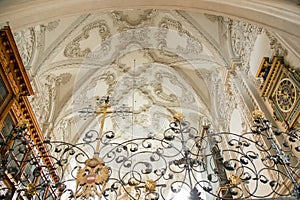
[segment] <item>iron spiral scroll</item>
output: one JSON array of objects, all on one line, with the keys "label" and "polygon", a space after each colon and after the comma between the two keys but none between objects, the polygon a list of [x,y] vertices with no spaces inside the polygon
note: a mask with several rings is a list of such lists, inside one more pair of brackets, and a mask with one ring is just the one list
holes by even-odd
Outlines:
[{"label": "iron spiral scroll", "polygon": [[[62,198],[77,199],[148,199],[159,199],[170,200],[183,193],[189,200],[212,199],[249,199],[300,198],[299,175],[299,158],[296,154],[300,152],[299,139],[299,130],[293,130],[289,132],[282,132],[271,125],[269,121],[261,116],[256,116],[250,132],[239,134],[224,132],[217,133],[207,127],[200,131],[191,126],[189,122],[176,118],[162,134],[151,134],[143,138],[134,138],[124,141],[119,141],[113,131],[104,132],[101,138],[98,138],[98,132],[93,130],[87,132],[81,143],[75,144],[47,139],[42,142],[49,153],[54,164],[52,169],[41,163],[42,157],[28,157],[17,161],[15,156],[7,155],[1,159],[0,178],[9,174],[19,181],[14,184],[18,192],[30,199],[37,196],[41,199],[49,199],[52,193]],[[26,134],[26,127],[16,127],[11,137],[6,140],[14,141],[11,154],[15,153],[24,154],[30,151],[38,150],[38,146],[32,142]],[[15,162],[28,164],[33,170],[28,176],[41,176],[42,180],[38,184],[31,182],[29,177],[18,177],[18,170],[9,163]],[[5,199],[10,195],[7,187],[1,186],[1,199]],[[96,152],[95,143],[100,140],[101,144],[100,150]],[[89,190],[88,195],[78,196],[80,191]],[[1,148],[6,148],[7,141],[1,141]],[[86,181],[79,182],[78,173],[83,172],[81,179]],[[44,191],[48,186],[51,191],[46,196]],[[89,175],[93,169],[93,177]],[[72,183],[77,183],[76,189]]]}]

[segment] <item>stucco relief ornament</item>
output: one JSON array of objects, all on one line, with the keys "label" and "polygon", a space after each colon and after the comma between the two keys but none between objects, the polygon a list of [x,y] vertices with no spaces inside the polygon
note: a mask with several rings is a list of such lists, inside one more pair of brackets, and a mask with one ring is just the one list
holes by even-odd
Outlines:
[{"label": "stucco relief ornament", "polygon": [[[160,30],[159,28],[158,34],[156,34],[156,39],[158,43],[157,48],[161,50],[161,53],[165,56],[171,57],[174,59],[178,58],[178,54],[190,57],[194,57],[199,55],[203,50],[203,47],[200,41],[195,38],[190,32],[186,30],[180,22],[167,17],[164,17],[159,23]],[[176,48],[171,47],[172,45],[173,44],[169,44],[168,39],[167,41],[168,34],[174,34],[175,37],[180,37],[185,43],[177,45]],[[169,51],[176,52],[176,53],[171,54]]]},{"label": "stucco relief ornament", "polygon": [[151,45],[151,43],[149,43],[150,39],[149,34],[151,33],[149,28],[142,28],[140,29],[136,29],[125,31],[120,33],[118,40],[120,41],[120,45],[118,45],[118,49],[125,49],[131,44],[138,44],[143,47],[150,47]]},{"label": "stucco relief ornament", "polygon": [[14,34],[14,38],[16,42],[18,50],[19,50],[24,66],[28,67],[27,66],[29,65],[32,58],[33,51],[35,40],[36,40],[35,35],[33,28],[28,28],[30,29],[25,29],[19,32],[15,33]]},{"label": "stucco relief ornament", "polygon": [[46,26],[46,30],[50,32],[54,30],[59,26],[60,22],[60,20],[56,20],[58,21],[53,21],[48,23]]},{"label": "stucco relief ornament", "polygon": [[[67,45],[64,51],[64,55],[67,57],[72,58],[86,58],[92,51],[91,49],[94,47],[88,47],[84,49],[82,49],[81,42],[86,41],[90,39],[90,32],[95,29],[97,30],[99,35],[101,38],[101,42],[104,43],[111,35],[109,27],[106,22],[107,21],[102,20],[98,20],[84,27],[83,28],[81,33],[77,36],[68,44]],[[106,46],[105,46],[108,50],[110,48]],[[91,55],[90,55],[91,58],[95,56]]]},{"label": "stucco relief ornament", "polygon": [[51,96],[52,96],[51,91],[48,86],[47,83],[50,83],[48,82],[44,84],[38,84],[41,86],[39,87],[34,84],[32,84],[35,92],[36,91],[37,91],[34,96],[28,97],[29,101],[36,116],[38,122],[41,127],[43,126],[43,122],[44,123],[48,120],[49,116]]},{"label": "stucco relief ornament", "polygon": [[70,73],[63,73],[58,76],[56,77],[55,78],[56,85],[63,85],[69,82],[72,76]]},{"label": "stucco relief ornament", "polygon": [[187,37],[186,42],[186,46],[184,47],[178,45],[176,49],[178,52],[186,56],[198,56],[203,50],[202,44],[194,38],[192,37]]},{"label": "stucco relief ornament", "polygon": [[132,18],[127,13],[127,11],[117,11],[115,10],[111,12],[112,16],[113,16],[117,23],[121,25],[121,28],[119,29],[130,29],[139,27],[143,27],[148,24],[149,24],[151,20],[156,13],[157,13],[156,10],[152,9],[149,9],[145,10],[137,10],[135,11],[137,16]]},{"label": "stucco relief ornament", "polygon": [[229,31],[231,42],[233,53],[241,58],[243,65],[248,66],[249,66],[250,57],[253,47],[254,44],[258,34],[261,33],[262,29],[248,23],[243,22],[234,20],[230,20],[229,25]]},{"label": "stucco relief ornament", "polygon": [[287,56],[288,52],[281,44],[274,35],[270,32],[266,30],[265,31],[268,38],[269,38],[271,51],[272,53],[272,55],[279,56]]},{"label": "stucco relief ornament", "polygon": [[45,123],[50,122],[48,121],[52,119],[49,119],[52,114],[53,109],[52,109],[55,105],[55,101],[57,94],[57,88],[58,86],[67,84],[71,79],[72,75],[69,73],[63,73],[57,76],[53,74],[48,75],[45,79],[47,79],[45,83],[38,84],[41,86],[33,89],[40,92],[36,92],[35,96],[29,98],[32,107],[38,120],[39,125],[41,126]]}]

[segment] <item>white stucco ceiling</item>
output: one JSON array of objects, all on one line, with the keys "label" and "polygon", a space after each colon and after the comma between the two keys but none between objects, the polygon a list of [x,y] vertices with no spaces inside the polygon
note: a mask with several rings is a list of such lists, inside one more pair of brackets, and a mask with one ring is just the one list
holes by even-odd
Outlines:
[{"label": "white stucco ceiling", "polygon": [[[222,45],[219,36],[219,21],[213,16],[207,16],[203,14],[189,14],[184,12],[148,9],[150,10],[130,10],[102,12],[64,18],[46,24],[28,28],[16,33],[16,39],[22,54],[23,59],[36,92],[35,96],[31,100],[43,130],[59,139],[68,139],[72,141],[80,138],[81,133],[93,123],[78,118],[78,111],[83,108],[95,104],[95,97],[109,95],[113,100],[113,110],[124,104],[133,110],[135,117],[134,122],[138,127],[140,133],[158,132],[163,130],[163,125],[167,125],[175,112],[183,112],[198,126],[204,116],[211,118],[212,106],[211,91],[214,86],[208,84],[211,74],[227,66],[226,52],[222,54],[218,46]],[[118,117],[112,117],[110,124],[107,129],[113,128],[122,133],[129,131],[128,127],[132,119],[128,116],[127,125],[118,121]],[[190,20],[198,21],[196,26]],[[123,127],[117,127],[122,123]]]},{"label": "white stucco ceiling", "polygon": [[[244,58],[250,57],[251,49],[261,28],[260,26],[275,29],[281,34],[297,38],[299,23],[299,14],[291,2],[286,3],[285,12],[279,8],[280,3],[274,1],[272,7],[268,7],[271,2],[267,1],[259,7],[256,1],[236,3],[235,1],[171,1],[154,1],[150,4],[143,1],[84,1],[59,1],[55,2],[40,0],[36,1],[0,1],[1,12],[0,19],[10,21],[20,52],[36,93],[31,99],[32,105],[45,135],[53,135],[59,139],[77,140],[84,130],[96,124],[92,119],[84,121],[78,118],[78,110],[95,103],[95,97],[109,95],[113,98],[113,110],[126,103],[133,111],[135,116],[134,122],[143,133],[156,131],[171,119],[174,112],[182,112],[198,127],[203,117],[212,118],[220,117],[225,99],[225,85],[232,60],[245,56],[240,61],[247,62]],[[110,117],[107,127],[126,133],[128,124],[119,121],[118,117]],[[238,22],[237,18],[259,24],[258,28],[243,22]],[[277,19],[275,24],[269,23],[273,16]],[[161,8],[175,8],[184,10],[166,10]],[[275,16],[269,14],[276,10],[278,11]]]}]

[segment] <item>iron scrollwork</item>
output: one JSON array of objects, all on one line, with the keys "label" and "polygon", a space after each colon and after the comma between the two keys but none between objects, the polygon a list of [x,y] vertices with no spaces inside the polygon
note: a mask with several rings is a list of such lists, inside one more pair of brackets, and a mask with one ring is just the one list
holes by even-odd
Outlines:
[{"label": "iron scrollwork", "polygon": [[[21,194],[30,198],[38,196],[42,199],[47,199],[54,194],[58,197],[64,196],[73,199],[91,199],[95,198],[102,199],[149,199],[154,200],[162,199],[167,200],[176,199],[176,196],[183,194],[190,200],[211,199],[285,198],[290,197],[295,199],[300,198],[299,176],[299,158],[296,154],[300,152],[299,139],[299,130],[294,130],[285,133],[272,126],[268,120],[258,113],[254,117],[254,123],[250,132],[239,134],[224,132],[217,133],[207,127],[200,131],[193,127],[179,115],[175,117],[163,134],[150,134],[144,138],[134,138],[124,141],[119,141],[113,131],[104,132],[99,138],[99,132],[91,130],[86,133],[81,143],[75,144],[47,139],[42,142],[53,162],[52,169],[41,163],[42,157],[38,154],[17,160],[15,156],[11,158],[21,166],[25,163],[31,166],[33,177],[43,176],[41,180],[37,183],[25,176],[17,173],[22,169],[10,166],[9,154],[13,154],[12,150],[1,159],[0,178],[9,175],[17,181],[13,187]],[[29,152],[35,150],[36,146],[26,134],[26,127],[21,129],[15,129],[12,137],[6,140],[14,141],[14,146],[10,148],[24,155]],[[10,195],[5,186],[1,186],[2,200]],[[6,148],[7,142],[2,140],[0,148]],[[45,195],[44,188],[52,190]],[[99,141],[101,145],[98,150],[95,146]],[[59,177],[53,177],[54,170]],[[78,195],[87,191],[86,195]]]}]

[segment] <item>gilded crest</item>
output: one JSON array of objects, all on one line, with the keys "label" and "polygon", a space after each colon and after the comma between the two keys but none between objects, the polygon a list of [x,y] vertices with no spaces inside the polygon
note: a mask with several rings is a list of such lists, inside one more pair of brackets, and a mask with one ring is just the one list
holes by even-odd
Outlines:
[{"label": "gilded crest", "polygon": [[79,197],[83,197],[87,199],[97,196],[101,198],[107,182],[110,176],[109,167],[105,166],[105,165],[101,158],[94,157],[94,158],[87,159],[85,162],[85,166],[83,168],[79,168],[76,179],[77,181],[75,199]]}]

